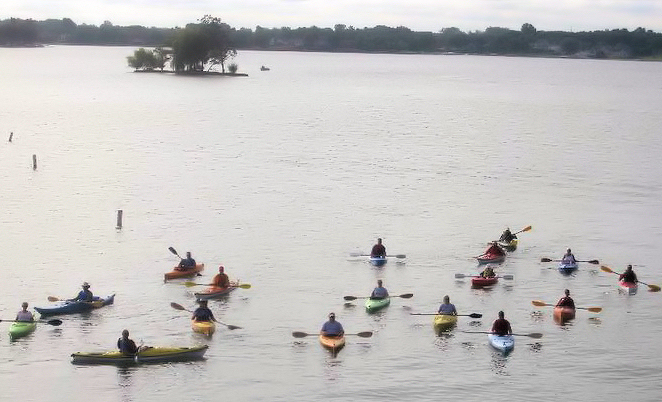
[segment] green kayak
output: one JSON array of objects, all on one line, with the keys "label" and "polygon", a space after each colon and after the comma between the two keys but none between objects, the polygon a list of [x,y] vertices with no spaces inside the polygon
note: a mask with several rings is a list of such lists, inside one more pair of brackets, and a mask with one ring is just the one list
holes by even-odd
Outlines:
[{"label": "green kayak", "polygon": [[125,355],[116,350],[104,352],[91,352],[93,353],[80,352],[71,354],[72,363],[81,364],[112,364],[121,365],[126,364],[147,363],[152,362],[157,363],[181,361],[196,360],[202,359],[208,348],[207,344],[195,347],[150,347],[141,351],[135,356],[129,355]]},{"label": "green kayak", "polygon": [[37,323],[33,321],[34,322],[13,322],[9,329],[9,334],[11,339],[14,340],[26,336],[35,331],[36,327],[37,327]]},{"label": "green kayak", "polygon": [[365,308],[368,313],[372,313],[377,311],[389,305],[390,303],[390,297],[385,297],[387,298],[379,299],[372,299],[368,298],[365,303]]}]

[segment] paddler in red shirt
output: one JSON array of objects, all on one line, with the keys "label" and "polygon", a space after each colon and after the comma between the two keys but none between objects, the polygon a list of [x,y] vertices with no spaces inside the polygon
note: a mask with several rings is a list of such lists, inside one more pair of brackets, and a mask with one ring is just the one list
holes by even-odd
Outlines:
[{"label": "paddler in red shirt", "polygon": [[379,238],[377,240],[377,244],[374,245],[371,251],[371,257],[385,257],[386,255],[386,251],[385,246],[382,245],[382,240],[383,239]]},{"label": "paddler in red shirt", "polygon": [[493,326],[491,332],[497,335],[502,336],[512,334],[512,330],[509,322],[504,317],[504,311],[499,311],[498,315],[498,319],[494,321]]}]

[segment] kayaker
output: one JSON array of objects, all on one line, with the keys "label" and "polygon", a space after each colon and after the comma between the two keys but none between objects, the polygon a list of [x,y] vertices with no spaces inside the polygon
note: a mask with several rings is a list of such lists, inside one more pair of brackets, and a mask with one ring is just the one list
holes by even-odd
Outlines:
[{"label": "kayaker", "polygon": [[219,266],[219,272],[214,278],[211,285],[212,286],[220,288],[226,288],[230,286],[230,282],[227,274],[224,273],[224,268],[221,264],[221,266]]},{"label": "kayaker", "polygon": [[500,247],[499,246],[496,241],[495,241],[491,243],[490,247],[486,250],[484,254],[501,255],[505,255],[505,254],[504,250]]},{"label": "kayaker", "polygon": [[444,315],[457,315],[457,313],[456,309],[454,305],[450,303],[450,299],[448,295],[447,295],[443,297],[443,302],[440,306],[438,310],[438,313]]},{"label": "kayaker", "polygon": [[565,264],[572,264],[577,263],[577,261],[572,253],[570,248],[568,248],[564,256],[562,257],[561,262]]},{"label": "kayaker", "polygon": [[569,307],[574,309],[575,308],[574,301],[570,296],[570,291],[567,289],[565,289],[565,297],[563,297],[557,302],[556,307]]},{"label": "kayaker", "polygon": [[191,256],[191,252],[187,252],[186,254],[186,258],[181,260],[179,266],[177,267],[178,269],[183,271],[191,269],[196,267],[196,262]]},{"label": "kayaker", "polygon": [[371,294],[370,299],[383,299],[389,297],[389,295],[387,289],[383,287],[382,282],[382,280],[378,280],[377,283],[377,287],[373,290]]},{"label": "kayaker", "polygon": [[329,320],[323,324],[320,333],[322,335],[332,337],[339,337],[344,335],[344,330],[342,326],[339,322],[335,320],[335,313],[331,312],[329,315]]},{"label": "kayaker", "polygon": [[199,300],[199,307],[193,312],[192,320],[199,321],[216,321],[216,320],[211,310],[207,306],[207,300]]},{"label": "kayaker", "polygon": [[82,289],[75,298],[68,300],[71,301],[85,301],[89,302],[94,300],[94,298],[93,293],[89,290],[90,286],[88,282],[84,282],[82,285]]},{"label": "kayaker", "polygon": [[34,316],[31,312],[27,310],[28,306],[28,302],[23,302],[22,304],[22,308],[23,309],[18,312],[15,320],[17,321],[24,322],[30,322],[34,321]]},{"label": "kayaker", "polygon": [[512,330],[509,322],[504,317],[504,311],[499,311],[498,315],[498,319],[494,321],[491,332],[497,335],[502,336],[512,334]]},{"label": "kayaker", "polygon": [[129,338],[129,332],[126,328],[122,332],[122,337],[117,340],[117,346],[120,352],[125,355],[132,356],[136,354],[139,349],[136,345],[134,341]]},{"label": "kayaker", "polygon": [[480,277],[485,278],[492,278],[496,276],[496,275],[492,267],[488,266],[480,273]]},{"label": "kayaker", "polygon": [[517,238],[517,236],[511,233],[510,229],[508,227],[502,234],[499,240],[505,242],[511,242],[512,240]]},{"label": "kayaker", "polygon": [[371,257],[385,257],[386,255],[386,250],[382,243],[382,239],[378,237],[377,242],[378,243],[374,245],[371,251]]},{"label": "kayaker", "polygon": [[619,276],[619,280],[623,282],[632,283],[636,283],[638,282],[637,277],[632,268],[632,265],[628,265],[625,272]]}]

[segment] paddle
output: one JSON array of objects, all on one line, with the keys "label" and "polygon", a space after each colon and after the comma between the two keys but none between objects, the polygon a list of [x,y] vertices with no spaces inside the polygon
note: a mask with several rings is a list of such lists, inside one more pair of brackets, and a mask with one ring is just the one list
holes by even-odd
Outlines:
[{"label": "paddle", "polygon": [[[650,292],[658,292],[662,289],[660,286],[653,284],[648,284],[644,282],[637,280],[637,282],[642,284],[648,286]],[[612,269],[606,266],[601,266],[601,270],[605,272],[612,273],[619,275],[621,275],[621,273],[614,272]]]},{"label": "paddle", "polygon": [[[480,277],[479,275],[475,275],[467,274],[455,273],[455,278],[475,277]],[[501,276],[498,275],[495,277],[507,280],[513,280],[514,278],[514,276],[509,274],[505,275],[503,275]]]},{"label": "paddle", "polygon": [[[357,333],[349,334],[344,334],[344,336],[357,336],[365,338],[369,338],[373,335],[373,331],[366,331]],[[320,335],[315,333],[311,334],[306,332],[294,331],[293,333],[292,331],[292,336],[296,338],[301,338],[313,335],[315,336]]]},{"label": "paddle", "polygon": [[[364,256],[371,257],[371,255],[370,254],[356,253],[352,252],[354,253],[350,253],[350,256],[355,257],[359,257]],[[406,254],[398,254],[396,255],[386,255],[386,257],[404,259],[402,258],[406,258]]]},{"label": "paddle", "polygon": [[[575,309],[579,309],[586,310],[591,311],[589,312],[599,313],[602,311],[602,307],[575,307]],[[544,306],[549,306],[556,307],[554,306],[556,305],[547,303],[537,300],[533,300],[532,303],[533,305],[541,307]]]},{"label": "paddle", "polygon": [[515,235],[523,232],[527,232],[531,230],[532,228],[532,226],[528,225],[530,226],[528,226],[517,232],[513,233],[513,235]]},{"label": "paddle", "polygon": [[171,253],[172,253],[181,259],[183,259],[177,252],[173,247],[169,247],[168,249],[169,249]]},{"label": "paddle", "polygon": [[[187,281],[182,284],[186,286],[186,287],[201,286],[213,286],[213,284],[206,284],[198,283],[190,281]],[[243,283],[245,284],[234,285],[230,285],[230,287],[233,287],[245,289],[250,289],[252,285],[247,283]]]},{"label": "paddle", "polygon": [[[93,304],[94,307],[99,308],[97,307],[102,307],[104,302],[103,303],[103,300],[96,299],[98,300],[87,301],[83,301],[81,302]],[[52,296],[48,296],[48,300],[52,302],[63,301],[67,302],[71,300],[66,299],[62,299]]]},{"label": "paddle", "polygon": [[[413,294],[411,293],[407,293],[409,294],[393,295],[388,296],[391,297],[398,297],[407,299],[413,297]],[[371,297],[364,297],[348,296],[344,296],[344,300],[349,300],[364,299],[368,299]]]},{"label": "paddle", "polygon": [[[509,335],[516,336],[524,336],[537,339],[542,338],[543,334],[542,333],[538,333],[520,334],[513,333]],[[487,334],[493,334],[492,332],[484,331],[461,331],[466,333]]]},{"label": "paddle", "polygon": [[[191,310],[189,310],[177,303],[171,302],[170,305],[174,309],[183,311],[194,312]],[[224,323],[224,322],[218,320],[214,320],[217,322],[222,325],[226,326],[228,329],[232,330],[237,329],[241,329],[242,327],[237,326]]]},{"label": "paddle", "polygon": [[[456,314],[456,316],[467,316],[473,318],[481,318],[482,316],[482,314],[476,313],[472,313],[470,314]],[[410,315],[419,315],[424,316],[435,315],[435,316],[439,314],[440,313],[410,313]]]},{"label": "paddle", "polygon": [[[34,322],[44,323],[55,326],[58,326],[62,324],[62,320],[58,319],[52,319],[47,321],[43,320],[37,320]],[[8,320],[4,320],[0,319],[0,322],[30,322],[28,321]]]},{"label": "paddle", "polygon": [[[542,258],[541,257],[541,262],[560,262],[563,260],[558,259]],[[595,260],[576,260],[576,262],[584,262],[592,264],[599,264],[599,260],[593,259]]]}]

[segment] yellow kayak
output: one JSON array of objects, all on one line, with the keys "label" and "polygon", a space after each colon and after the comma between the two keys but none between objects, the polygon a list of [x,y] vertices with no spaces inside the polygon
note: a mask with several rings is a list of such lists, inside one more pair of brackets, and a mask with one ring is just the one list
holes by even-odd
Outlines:
[{"label": "yellow kayak", "polygon": [[458,319],[456,315],[446,315],[438,314],[434,316],[433,326],[436,332],[440,332],[447,331],[453,328],[456,324]]},{"label": "yellow kayak", "polygon": [[192,320],[191,323],[192,330],[197,333],[200,333],[205,335],[210,336],[215,332],[216,326],[215,322],[211,321],[200,321]]},{"label": "yellow kayak", "polygon": [[343,336],[338,337],[334,336],[332,337],[321,335],[319,337],[320,344],[331,351],[331,352],[336,353],[345,346],[345,337]]}]

